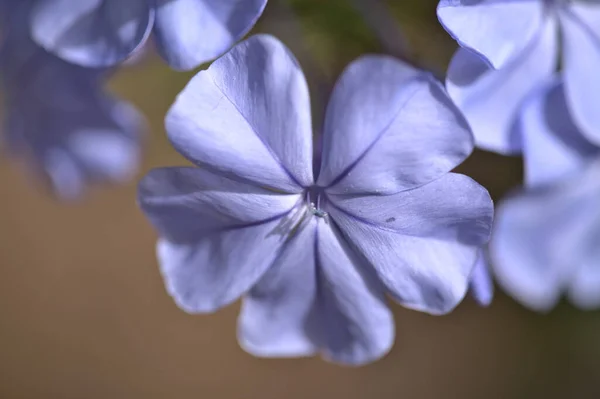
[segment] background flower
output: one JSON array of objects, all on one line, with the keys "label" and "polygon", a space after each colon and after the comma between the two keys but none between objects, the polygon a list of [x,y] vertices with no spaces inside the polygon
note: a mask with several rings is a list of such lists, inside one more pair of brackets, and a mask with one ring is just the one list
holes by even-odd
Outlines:
[{"label": "background flower", "polygon": [[122,101],[113,98],[103,91],[103,85],[110,71],[98,69],[88,69],[67,63],[45,52],[31,41],[26,24],[31,2],[8,2],[11,19],[7,21],[5,39],[0,49],[0,78],[5,104],[4,124],[1,129],[6,150],[13,156],[25,157],[28,167],[35,174],[47,177],[56,194],[65,199],[75,199],[81,196],[87,183],[91,181],[123,182],[131,178],[138,166],[140,155],[140,135],[143,124],[142,118],[133,107]]},{"label": "background flower", "polygon": [[518,126],[523,133],[524,141],[526,186],[500,205],[491,244],[492,256],[499,281],[506,290],[526,305],[537,310],[550,310],[566,290],[578,306],[589,308],[600,306],[600,282],[597,277],[600,270],[600,264],[597,260],[598,234],[600,230],[600,217],[597,204],[600,197],[598,160],[600,149],[589,143],[574,124],[567,108],[564,87],[560,79],[552,79],[532,94],[525,102]]},{"label": "background flower", "polygon": [[46,49],[71,62],[90,67],[103,67],[112,66],[125,60],[146,41],[150,34],[154,34],[157,50],[172,68],[183,70],[192,69],[222,54],[248,32],[262,12],[268,0],[57,0],[38,0],[32,16],[32,33],[35,40]]},{"label": "background flower", "polygon": [[584,134],[593,142],[600,143],[597,101],[600,90],[600,77],[595,66],[600,64],[600,2],[577,0],[570,1],[550,0],[521,1],[503,0],[441,0],[438,6],[438,17],[447,30],[463,47],[456,52],[448,70],[447,87],[452,97],[465,114],[473,129],[477,145],[484,149],[504,154],[519,153],[519,140],[511,129],[515,116],[525,96],[534,88],[554,74],[560,63],[560,72],[563,76],[567,101],[571,113]]}]

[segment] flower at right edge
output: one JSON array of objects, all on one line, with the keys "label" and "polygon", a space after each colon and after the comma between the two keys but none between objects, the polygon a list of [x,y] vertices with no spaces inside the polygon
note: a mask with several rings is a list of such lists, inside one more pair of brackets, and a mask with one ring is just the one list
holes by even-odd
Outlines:
[{"label": "flower at right edge", "polygon": [[494,273],[500,285],[517,300],[533,310],[547,311],[553,308],[565,292],[576,307],[587,309],[600,307],[600,172],[600,147],[593,145],[575,124],[567,106],[563,80],[554,76],[538,88],[525,100],[516,126],[522,135],[525,164],[525,187],[515,191],[498,206],[490,249]]},{"label": "flower at right edge", "polygon": [[488,241],[493,217],[493,206],[487,190],[468,177],[450,172],[472,152],[473,142],[469,127],[438,81],[388,56],[363,56],[347,67],[335,86],[325,117],[322,154],[314,156],[309,97],[306,81],[295,58],[283,44],[269,35],[256,35],[243,42],[192,79],[179,96],[166,117],[167,134],[175,148],[198,167],[161,168],[151,171],[139,184],[139,204],[160,235],[156,252],[167,289],[181,308],[191,313],[210,313],[243,297],[238,324],[238,340],[243,348],[256,356],[277,357],[311,356],[320,353],[329,361],[357,366],[379,359],[390,350],[394,340],[393,316],[387,305],[386,293],[405,307],[433,314],[443,314],[452,310],[464,297],[480,247]]}]

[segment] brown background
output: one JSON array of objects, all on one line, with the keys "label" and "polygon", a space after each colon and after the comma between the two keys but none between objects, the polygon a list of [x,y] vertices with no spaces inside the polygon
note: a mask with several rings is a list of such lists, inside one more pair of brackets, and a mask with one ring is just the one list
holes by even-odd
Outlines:
[{"label": "brown background", "polygon": [[[479,309],[469,297],[453,314],[437,318],[396,307],[397,343],[389,356],[373,365],[357,369],[334,366],[317,359],[271,360],[253,358],[238,347],[235,338],[236,305],[210,316],[190,316],[179,310],[165,292],[154,257],[155,235],[135,205],[135,182],[123,187],[95,187],[81,204],[61,204],[13,163],[0,161],[0,399],[41,398],[73,399],[112,398],[348,398],[595,398],[600,392],[600,314],[582,313],[564,304],[549,315],[534,315],[500,293],[490,309]],[[272,1],[257,30],[276,34],[294,50],[307,71],[314,92],[331,84],[341,67],[360,53],[386,51],[366,23],[354,19],[346,1],[296,0],[288,10]],[[112,83],[114,89],[135,103],[150,120],[145,160],[139,176],[152,167],[183,164],[182,160],[167,144],[161,120],[172,100],[191,75],[172,72],[152,56],[146,62],[122,71]],[[419,60],[443,69],[455,46],[435,21],[435,1],[389,1],[393,16],[400,22]],[[520,161],[478,152],[460,169],[488,187],[496,199],[519,180]],[[318,112],[319,97],[313,99]]]}]

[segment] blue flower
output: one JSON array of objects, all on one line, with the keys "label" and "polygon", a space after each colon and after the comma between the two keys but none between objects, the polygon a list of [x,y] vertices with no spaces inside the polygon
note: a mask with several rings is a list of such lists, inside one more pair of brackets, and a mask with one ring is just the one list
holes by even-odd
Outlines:
[{"label": "blue flower", "polygon": [[395,337],[392,315],[386,304],[386,292],[406,307],[434,314],[448,313],[463,299],[480,246],[488,240],[493,210],[488,191],[466,176],[449,172],[469,155],[474,144],[465,120],[449,100],[442,86],[426,73],[419,72],[388,56],[364,56],[345,69],[335,88],[326,113],[321,163],[313,170],[313,147],[309,93],[302,71],[291,53],[277,39],[259,34],[242,43],[194,77],[179,96],[166,117],[166,128],[174,148],[199,167],[162,168],[151,171],[139,184],[139,204],[160,234],[157,253],[167,289],[181,308],[192,313],[212,312],[244,296],[237,335],[243,348],[258,356],[306,356],[321,352],[329,361],[359,365],[378,359],[389,350]]},{"label": "blue flower", "polygon": [[544,311],[552,308],[563,293],[567,292],[574,303],[583,308],[600,307],[600,184],[600,148],[591,144],[575,125],[568,110],[565,88],[560,79],[554,78],[526,98],[517,124],[523,135],[526,186],[514,193],[499,206],[490,247],[490,251],[497,279],[507,292],[532,309]]},{"label": "blue flower", "polygon": [[466,116],[473,130],[477,147],[505,154],[520,153],[520,139],[511,128],[521,103],[528,93],[553,75],[557,68],[560,52],[567,103],[575,120],[589,140],[600,145],[600,115],[597,104],[600,99],[600,76],[597,72],[600,67],[600,3],[581,0],[535,0],[525,1],[503,0],[441,0],[438,7],[438,16],[445,27],[463,48],[458,50],[449,66],[447,88],[451,96]]},{"label": "blue flower", "polygon": [[153,32],[158,51],[171,67],[180,70],[191,69],[222,54],[249,31],[263,11],[267,0],[45,0],[40,0],[32,13],[32,30],[34,39],[43,47],[68,61],[85,66],[94,67],[112,66],[123,61],[145,42]]},{"label": "blue flower", "polygon": [[3,125],[0,130],[6,148],[11,154],[26,158],[33,173],[48,179],[57,195],[66,199],[75,199],[81,196],[87,183],[91,181],[107,181],[120,182],[131,178],[137,167],[140,155],[140,130],[143,125],[142,119],[131,106],[104,93],[102,87],[108,74],[108,70],[88,69],[67,63],[47,53],[31,41],[26,23],[32,2],[16,0],[2,3],[8,17],[2,27],[6,35],[0,49],[0,82],[5,108]]}]

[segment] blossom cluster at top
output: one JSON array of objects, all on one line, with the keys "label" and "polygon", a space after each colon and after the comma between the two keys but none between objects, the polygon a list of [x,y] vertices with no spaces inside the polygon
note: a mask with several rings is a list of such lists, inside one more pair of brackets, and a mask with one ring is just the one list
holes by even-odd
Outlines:
[{"label": "blossom cluster at top", "polygon": [[[31,170],[49,182],[57,196],[68,199],[80,198],[91,181],[126,181],[136,172],[145,128],[143,117],[129,104],[108,94],[104,87],[111,74],[152,39],[160,56],[175,70],[188,70],[215,59],[208,69],[200,71],[180,93],[164,119],[169,142],[194,166],[152,169],[138,184],[138,204],[158,233],[157,257],[167,290],[179,307],[190,313],[210,313],[242,298],[237,337],[243,349],[258,356],[306,356],[319,354],[336,363],[360,365],[382,358],[393,346],[395,331],[389,300],[411,309],[439,316],[453,310],[469,291],[480,304],[489,305],[493,296],[490,268],[507,291],[535,310],[549,310],[565,292],[579,307],[600,307],[600,182],[600,114],[596,100],[600,85],[600,1],[500,0],[440,0],[437,18],[460,46],[449,66],[445,83],[439,82],[428,72],[388,55],[363,55],[346,67],[336,83],[319,128],[313,129],[308,85],[298,61],[278,38],[261,33],[242,40],[266,8],[267,0],[0,0],[0,92],[5,101],[0,134],[10,154],[22,157]],[[451,172],[471,154],[475,146],[503,154],[523,154],[526,183],[501,202],[495,217],[489,192],[470,177]]]}]

